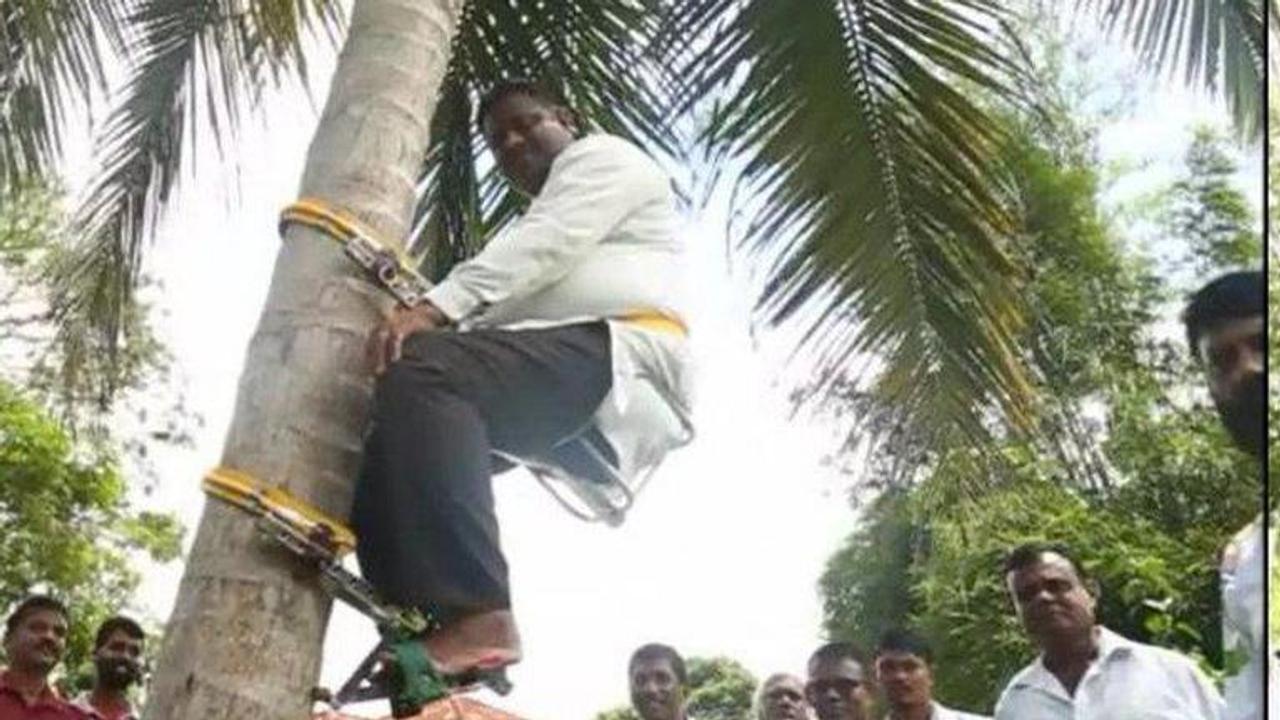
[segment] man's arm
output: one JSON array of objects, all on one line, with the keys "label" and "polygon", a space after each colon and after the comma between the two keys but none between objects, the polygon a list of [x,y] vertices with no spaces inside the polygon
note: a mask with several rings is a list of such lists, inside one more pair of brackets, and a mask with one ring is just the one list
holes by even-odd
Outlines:
[{"label": "man's arm", "polygon": [[585,138],[569,146],[557,157],[546,183],[524,216],[490,242],[478,256],[453,268],[448,277],[427,294],[427,300],[455,322],[505,300],[530,294],[562,278],[578,258],[612,231],[629,213],[667,190],[667,179],[657,166],[637,149],[599,138]]}]

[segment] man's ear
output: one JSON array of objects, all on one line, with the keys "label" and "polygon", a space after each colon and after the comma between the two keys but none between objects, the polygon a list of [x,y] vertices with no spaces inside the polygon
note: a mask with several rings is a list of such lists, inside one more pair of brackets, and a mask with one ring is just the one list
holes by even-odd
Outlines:
[{"label": "man's ear", "polygon": [[556,119],[563,125],[568,128],[575,137],[580,137],[583,133],[580,121],[575,112],[564,106],[557,106],[554,110]]}]

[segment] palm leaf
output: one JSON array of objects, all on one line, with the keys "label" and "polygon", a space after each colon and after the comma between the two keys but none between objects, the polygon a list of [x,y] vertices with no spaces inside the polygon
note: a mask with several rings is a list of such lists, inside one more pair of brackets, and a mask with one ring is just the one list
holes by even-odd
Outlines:
[{"label": "palm leaf", "polygon": [[121,0],[92,0],[88,2],[55,2],[51,0],[8,0],[0,6],[0,139],[0,184],[17,185],[27,176],[46,177],[61,148],[61,133],[69,111],[79,105],[86,107],[90,98],[106,89],[102,68],[108,52],[122,50],[126,3]]},{"label": "palm leaf", "polygon": [[1081,6],[1098,12],[1105,28],[1112,33],[1118,32],[1128,40],[1144,62],[1158,73],[1183,71],[1185,84],[1223,93],[1239,135],[1253,143],[1262,140],[1265,106],[1262,95],[1266,53],[1262,0],[1078,0]]},{"label": "palm leaf", "polygon": [[306,77],[300,37],[305,27],[320,27],[335,32],[339,23],[336,3],[319,0],[261,0],[246,4],[240,12],[229,12],[225,3],[214,0],[140,0],[128,20],[134,69],[96,144],[100,170],[76,215],[76,236],[82,239],[53,281],[55,316],[63,328],[84,328],[99,335],[99,344],[108,355],[114,355],[127,331],[144,246],[175,186],[184,156],[202,118],[208,124],[219,147],[236,134],[242,108],[253,107],[262,89],[287,77]]},{"label": "palm leaf", "polygon": [[996,34],[1004,18],[998,3],[979,0],[948,2],[921,0],[817,0],[801,3],[684,0],[676,10],[671,34],[704,39],[688,44],[686,107],[719,93],[725,96],[701,139],[711,156],[742,165],[741,181],[750,189],[750,223],[739,240],[768,271],[760,308],[775,324],[793,318],[805,327],[803,344],[815,354],[819,378],[837,378],[856,358],[874,353],[884,360],[876,392],[908,411],[913,421],[957,428],[977,439],[985,435],[992,406],[1023,428],[1029,424],[1032,391],[1015,340],[1025,318],[1018,293],[1019,269],[1006,253],[1015,231],[1015,219],[1006,199],[1012,196],[1000,161],[1001,126],[970,99],[977,91],[1012,99],[1018,69],[998,55]]}]

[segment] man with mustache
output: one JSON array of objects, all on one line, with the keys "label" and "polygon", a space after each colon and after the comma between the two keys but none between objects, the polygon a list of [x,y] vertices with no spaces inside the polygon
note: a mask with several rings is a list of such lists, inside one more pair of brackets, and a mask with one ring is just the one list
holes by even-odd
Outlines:
[{"label": "man with mustache", "polygon": [[[1266,458],[1266,425],[1267,401],[1265,344],[1266,282],[1262,272],[1232,272],[1209,283],[1193,296],[1183,316],[1190,350],[1204,370],[1211,395],[1219,415],[1237,447],[1257,460],[1259,481]],[[1264,624],[1266,566],[1275,542],[1274,533],[1266,534],[1261,515],[1235,536],[1223,552],[1221,567],[1224,648],[1228,671],[1224,691],[1230,720],[1253,720],[1261,717],[1267,703],[1270,717],[1280,717],[1280,693],[1275,692],[1264,702],[1264,674],[1269,674],[1273,688],[1280,682],[1274,657],[1267,655]]]},{"label": "man with mustache", "polygon": [[1098,624],[1095,613],[1100,590],[1063,545],[1032,543],[1015,548],[1005,563],[1005,579],[1019,618],[1033,643],[1040,649],[1040,657],[1013,677],[996,704],[995,720],[1123,720],[1158,717],[1167,720],[1220,720],[1224,707],[1215,688],[1192,661],[1176,652],[1127,639]]},{"label": "man with mustache", "polygon": [[136,720],[137,716],[128,695],[129,688],[142,681],[142,654],[146,635],[139,624],[125,616],[115,616],[107,619],[100,625],[96,634],[94,648],[95,681],[92,690],[77,699],[76,705],[87,712],[94,720]]},{"label": "man with mustache", "polygon": [[684,660],[674,648],[663,644],[651,643],[638,648],[631,656],[628,666],[628,673],[632,706],[642,720],[689,720],[685,706],[685,689],[687,682],[687,672]]},{"label": "man with mustache", "polygon": [[821,647],[813,653],[808,662],[808,680],[806,686],[806,696],[819,720],[870,720],[872,716],[872,696],[871,685],[863,653],[853,644],[845,642],[832,642]]},{"label": "man with mustache", "polygon": [[458,265],[412,309],[398,308],[370,335],[370,353],[378,380],[369,434],[351,515],[361,570],[387,602],[428,612],[440,625],[423,640],[429,660],[439,673],[452,676],[498,670],[521,659],[521,646],[511,602],[508,567],[500,546],[491,475],[516,463],[557,469],[588,482],[607,483],[613,474],[632,482],[653,471],[667,452],[691,440],[688,355],[681,300],[683,259],[674,194],[667,173],[638,147],[620,137],[584,131],[576,115],[552,92],[529,81],[499,83],[481,102],[477,122],[502,174],[531,201],[525,213],[469,260]]},{"label": "man with mustache", "polygon": [[759,720],[809,720],[810,716],[809,707],[804,696],[804,683],[799,677],[779,672],[767,678],[761,688],[758,701]]},{"label": "man with mustache", "polygon": [[921,637],[907,630],[891,629],[883,634],[877,646],[875,661],[876,678],[890,709],[886,720],[987,720],[984,717],[947,708],[933,698],[933,654],[930,645]]},{"label": "man with mustache", "polygon": [[49,682],[49,675],[62,659],[68,630],[68,615],[65,605],[55,598],[44,595],[33,595],[21,602],[7,618],[3,642],[7,667],[0,671],[0,720],[84,720],[84,713],[62,699]]}]

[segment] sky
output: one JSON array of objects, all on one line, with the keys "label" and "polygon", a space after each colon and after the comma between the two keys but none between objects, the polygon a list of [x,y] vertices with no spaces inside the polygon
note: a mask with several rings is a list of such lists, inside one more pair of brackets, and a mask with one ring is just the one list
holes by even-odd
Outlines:
[{"label": "sky", "polygon": [[[495,481],[503,544],[511,565],[514,604],[524,639],[525,661],[510,672],[517,689],[508,698],[481,697],[535,719],[590,720],[598,711],[627,702],[625,662],[632,649],[650,640],[671,643],[687,656],[727,655],[743,663],[758,679],[778,671],[801,673],[808,653],[820,642],[821,607],[815,586],[826,559],[855,526],[856,514],[844,500],[848,478],[837,477],[821,460],[831,448],[832,429],[804,416],[794,417],[786,398],[792,382],[805,376],[805,366],[785,362],[790,348],[787,333],[752,333],[750,308],[756,283],[742,259],[726,262],[723,205],[686,218],[692,273],[698,280],[690,320],[699,375],[695,443],[673,455],[645,490],[623,528],[586,524],[565,513],[529,476],[517,471]],[[136,501],[147,509],[174,512],[194,532],[204,500],[198,481],[217,461],[230,418],[244,351],[261,309],[278,245],[275,229],[278,211],[293,200],[318,111],[299,91],[274,96],[238,140],[239,191],[207,141],[159,230],[147,270],[165,283],[157,296],[159,330],[174,351],[190,404],[206,420],[192,448],[160,452],[161,482],[154,492]],[[1139,83],[1135,110],[1106,125],[1098,137],[1103,161],[1136,163],[1141,169],[1107,192],[1112,205],[1138,197],[1172,178],[1196,122],[1223,122],[1222,111],[1202,97],[1154,83]],[[338,686],[377,638],[371,623],[341,606],[334,613],[325,649],[322,683]],[[182,568],[176,563],[148,570],[136,609],[162,622],[172,606]],[[1100,66],[1105,90],[1117,90],[1127,77],[1124,54],[1109,51],[1078,58],[1087,67]],[[321,103],[334,62],[330,53],[311,60],[317,106]],[[1240,174],[1241,189],[1260,199],[1260,159],[1255,152]],[[93,167],[83,152],[68,172],[73,182]],[[358,710],[376,717],[377,707]]]}]

